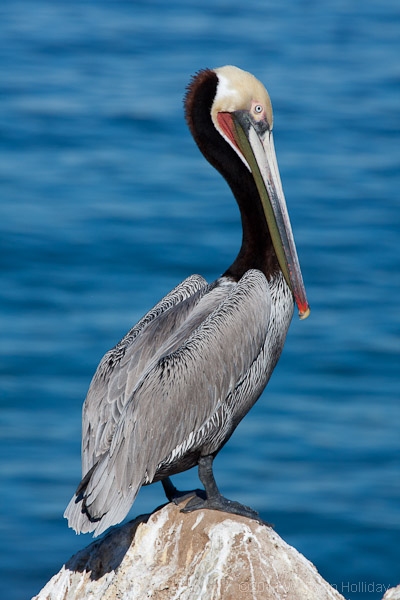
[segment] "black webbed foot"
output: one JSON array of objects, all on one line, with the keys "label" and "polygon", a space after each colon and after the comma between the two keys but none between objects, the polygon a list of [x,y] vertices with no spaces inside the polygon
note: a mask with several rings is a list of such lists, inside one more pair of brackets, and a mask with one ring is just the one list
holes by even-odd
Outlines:
[{"label": "black webbed foot", "polygon": [[249,507],[228,499],[222,496],[219,491],[214,478],[212,469],[213,457],[210,455],[199,458],[199,477],[205,488],[205,493],[199,494],[199,490],[196,490],[196,495],[190,499],[181,512],[186,513],[192,512],[196,510],[205,509],[217,510],[228,513],[240,515],[255,520],[264,525],[271,526],[270,524],[262,520],[257,512]]},{"label": "black webbed foot", "polygon": [[181,511],[181,512],[186,513],[192,512],[196,510],[205,509],[218,510],[224,512],[240,515],[253,519],[261,523],[264,523],[257,512],[250,508],[237,502],[229,500],[221,495],[215,497],[203,499],[196,496],[191,499]]}]

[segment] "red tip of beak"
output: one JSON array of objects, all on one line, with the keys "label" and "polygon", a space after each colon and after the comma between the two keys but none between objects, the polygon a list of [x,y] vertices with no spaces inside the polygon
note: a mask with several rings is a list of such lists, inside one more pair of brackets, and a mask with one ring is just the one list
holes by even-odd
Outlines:
[{"label": "red tip of beak", "polygon": [[309,316],[310,312],[310,308],[307,302],[304,303],[298,302],[299,312],[299,318],[302,320],[306,319]]}]

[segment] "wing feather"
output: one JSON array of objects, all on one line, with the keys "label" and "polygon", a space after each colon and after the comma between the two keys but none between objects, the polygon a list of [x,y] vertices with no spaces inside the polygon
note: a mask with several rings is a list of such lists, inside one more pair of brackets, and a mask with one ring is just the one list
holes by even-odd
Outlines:
[{"label": "wing feather", "polygon": [[[170,292],[139,321],[114,348],[107,352],[101,361],[92,380],[83,408],[82,423],[82,477],[86,474],[99,458],[109,447],[115,427],[119,420],[127,399],[130,395],[128,390],[132,390],[140,377],[146,364],[151,358],[152,349],[157,346],[148,343],[150,336],[146,336],[146,331],[151,324],[171,309],[195,295],[201,296],[201,290],[206,289],[208,284],[204,278],[198,275],[191,275]],[[155,335],[153,330],[150,335]]]},{"label": "wing feather", "polygon": [[267,281],[261,272],[253,270],[247,272],[237,284],[223,290],[216,288],[207,293],[192,310],[191,314],[165,345],[162,353],[158,352],[135,385],[114,429],[110,446],[100,459],[87,486],[85,503],[91,517],[100,521],[91,523],[96,535],[124,518],[144,481],[151,482],[158,468],[169,456],[187,451],[190,445],[204,444],[197,434],[221,423],[221,407],[225,410],[225,420],[229,415],[224,404],[244,377],[262,349],[268,330],[271,306],[271,298]]}]

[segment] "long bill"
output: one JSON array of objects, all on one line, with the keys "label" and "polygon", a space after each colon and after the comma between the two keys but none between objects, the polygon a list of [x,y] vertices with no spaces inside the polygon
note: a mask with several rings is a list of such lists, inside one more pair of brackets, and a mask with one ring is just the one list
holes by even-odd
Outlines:
[{"label": "long bill", "polygon": [[293,294],[298,307],[300,320],[308,317],[310,312],[289,217],[280,177],[274,146],[272,132],[268,130],[258,133],[246,111],[239,111],[235,113],[231,113],[233,128],[232,132],[237,145],[249,165],[257,187],[274,247],[283,275]]}]

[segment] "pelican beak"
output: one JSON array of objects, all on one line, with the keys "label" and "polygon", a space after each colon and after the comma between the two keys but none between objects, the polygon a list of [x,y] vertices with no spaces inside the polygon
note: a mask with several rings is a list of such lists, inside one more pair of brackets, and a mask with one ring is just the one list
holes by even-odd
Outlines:
[{"label": "pelican beak", "polygon": [[256,122],[249,112],[244,110],[240,110],[230,113],[218,113],[218,120],[225,133],[242,154],[252,174],[256,184],[263,208],[277,258],[284,277],[293,294],[298,307],[300,320],[308,317],[310,312],[292,231],[281,182],[274,146],[272,132],[265,121]]}]

